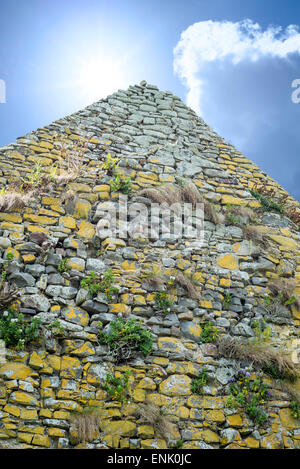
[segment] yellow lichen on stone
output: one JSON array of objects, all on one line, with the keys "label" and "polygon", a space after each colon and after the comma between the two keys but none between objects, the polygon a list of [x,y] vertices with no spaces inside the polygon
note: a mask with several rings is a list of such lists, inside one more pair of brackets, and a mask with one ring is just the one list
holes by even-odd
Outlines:
[{"label": "yellow lichen on stone", "polygon": [[41,216],[33,214],[24,214],[24,219],[32,222],[37,224],[48,225],[53,225],[57,223],[57,219],[53,217]]},{"label": "yellow lichen on stone", "polygon": [[284,236],[278,235],[271,235],[270,233],[269,237],[274,241],[280,245],[281,247],[286,249],[287,250],[297,250],[298,248],[297,242],[291,239]]},{"label": "yellow lichen on stone", "polygon": [[130,262],[126,260],[122,263],[121,268],[127,272],[132,272],[136,271],[136,263],[134,262]]},{"label": "yellow lichen on stone", "polygon": [[94,237],[95,233],[95,227],[91,223],[84,221],[82,221],[79,225],[79,229],[77,233],[78,236],[88,239],[92,239]]},{"label": "yellow lichen on stone", "polygon": [[73,213],[74,218],[79,219],[88,219],[91,209],[91,203],[86,200],[80,200],[76,202]]},{"label": "yellow lichen on stone", "polygon": [[76,227],[76,221],[73,217],[69,216],[63,216],[65,217],[60,217],[59,222],[61,224],[66,228],[73,229],[77,228]]},{"label": "yellow lichen on stone", "polygon": [[241,206],[246,205],[246,201],[245,201],[242,199],[238,198],[228,195],[223,195],[221,201],[222,204],[226,206],[227,204],[232,205],[239,205]]},{"label": "yellow lichen on stone", "polygon": [[80,362],[78,358],[73,357],[64,355],[62,358],[61,363],[60,373],[61,377],[68,378],[76,378],[76,373],[77,373],[76,369],[80,368]]},{"label": "yellow lichen on stone", "polygon": [[122,421],[110,421],[106,423],[103,424],[103,431],[108,433],[111,435],[115,436],[132,437],[135,435],[136,429],[136,423],[133,422],[128,420],[129,421],[124,421],[120,420]]},{"label": "yellow lichen on stone", "polygon": [[12,361],[5,363],[1,366],[0,367],[0,376],[5,376],[10,379],[12,380],[17,379],[24,380],[28,377],[34,374],[34,372],[31,368],[27,366],[22,363],[16,362],[10,362]]},{"label": "yellow lichen on stone", "polygon": [[238,265],[237,261],[233,255],[232,254],[228,254],[226,255],[221,257],[217,259],[217,262],[220,267],[230,270],[234,270],[238,269]]},{"label": "yellow lichen on stone", "polygon": [[161,383],[160,384],[159,388],[161,393],[163,394],[170,395],[190,395],[191,393],[191,383],[192,381],[190,377],[185,375],[176,375],[174,374],[169,377]]}]

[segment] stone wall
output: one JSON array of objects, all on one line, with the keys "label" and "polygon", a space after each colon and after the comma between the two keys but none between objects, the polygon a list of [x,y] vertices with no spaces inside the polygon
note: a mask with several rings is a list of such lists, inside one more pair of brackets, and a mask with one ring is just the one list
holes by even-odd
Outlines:
[{"label": "stone wall", "polygon": [[[282,306],[274,315],[264,308],[264,296],[270,295],[269,282],[278,278],[297,281],[294,295],[300,294],[299,230],[288,217],[272,212],[264,212],[259,201],[248,192],[257,183],[273,188],[297,208],[298,203],[260,169],[214,132],[190,109],[170,93],[145,83],[117,93],[74,114],[35,131],[0,149],[0,182],[8,191],[21,177],[28,180],[38,162],[46,172],[61,161],[61,142],[74,145],[83,140],[86,145],[81,173],[74,179],[40,187],[24,208],[0,212],[0,248],[3,267],[7,253],[15,255],[9,265],[7,278],[21,289],[22,294],[16,305],[25,318],[40,317],[43,327],[38,341],[25,346],[24,350],[6,347],[0,359],[0,437],[2,446],[12,448],[164,448],[180,446],[184,449],[201,448],[300,448],[300,420],[292,417],[290,407],[293,397],[265,373],[263,377],[271,395],[265,404],[268,420],[262,425],[255,423],[240,405],[228,406],[228,380],[251,363],[222,356],[217,341],[225,335],[246,341],[255,340],[257,320],[271,331],[265,341],[298,366],[300,311],[294,304]],[[108,154],[120,159],[118,170],[133,182],[132,202],[140,200],[136,192],[146,187],[157,187],[165,183],[179,184],[183,177],[195,184],[210,208],[205,214],[203,245],[197,246],[188,239],[146,239],[98,238],[96,226],[108,201],[117,202],[118,193],[111,191],[110,177],[102,168]],[[140,319],[154,337],[153,352],[145,357],[141,354],[129,362],[116,364],[111,359],[107,345],[99,344],[97,324],[100,320],[105,330],[116,317]],[[191,279],[198,293],[195,297],[179,285],[169,290],[172,303],[167,314],[158,310],[155,300],[156,289],[147,284],[147,275],[152,270],[168,279],[181,273]],[[102,294],[92,298],[81,286],[81,280],[92,271],[102,273],[111,268],[120,291],[114,303],[106,301]],[[102,386],[108,372],[121,374],[130,369],[130,400],[123,404],[109,398]],[[101,423],[88,441],[81,442],[71,416],[93,406],[99,409]],[[153,423],[135,415],[134,411],[147,401],[154,404],[169,425],[164,434]],[[204,327],[209,321],[219,332],[218,340],[204,344],[201,340]],[[200,395],[192,392],[191,385],[204,367],[207,373],[207,381]],[[225,216],[232,207],[242,207],[243,224],[229,223]],[[256,239],[247,239],[244,228],[250,223],[256,226]],[[65,333],[56,337],[49,325],[58,320]],[[63,259],[67,259],[69,269],[63,273],[59,268]],[[46,244],[41,245],[37,232],[45,234]],[[300,392],[299,379],[293,384],[295,393]],[[257,376],[258,370],[252,366],[253,377]]]}]

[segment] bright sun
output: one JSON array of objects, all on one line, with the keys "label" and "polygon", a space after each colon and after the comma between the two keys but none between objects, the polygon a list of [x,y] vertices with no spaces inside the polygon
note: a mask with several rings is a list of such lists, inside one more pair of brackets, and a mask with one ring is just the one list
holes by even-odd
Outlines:
[{"label": "bright sun", "polygon": [[121,88],[127,87],[128,85],[125,76],[125,60],[115,60],[109,59],[106,57],[100,56],[98,57],[86,58],[80,60],[80,64],[77,70],[75,81],[77,90],[82,94],[85,101],[90,104],[103,98]]}]

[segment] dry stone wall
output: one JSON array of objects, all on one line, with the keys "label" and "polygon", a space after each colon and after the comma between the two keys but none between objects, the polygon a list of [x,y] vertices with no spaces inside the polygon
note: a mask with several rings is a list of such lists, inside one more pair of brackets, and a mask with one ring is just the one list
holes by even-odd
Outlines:
[{"label": "dry stone wall", "polygon": [[[291,402],[297,402],[299,378],[294,381],[292,394],[266,373],[261,376],[269,393],[259,407],[264,407],[268,420],[259,425],[241,402],[228,402],[230,387],[239,370],[250,368],[248,380],[260,376],[253,357],[222,354],[221,337],[256,343],[258,333],[262,342],[290,360],[298,374],[300,310],[294,301],[273,308],[263,299],[268,295],[272,305],[276,302],[268,286],[273,280],[294,281],[293,295],[300,294],[299,230],[286,215],[262,211],[261,203],[248,191],[258,183],[274,189],[298,209],[298,203],[253,163],[215,133],[195,113],[169,92],[162,92],[154,86],[143,83],[117,93],[74,114],[35,131],[0,149],[0,183],[7,191],[22,178],[28,180],[37,166],[49,172],[61,161],[60,143],[75,145],[82,140],[86,145],[80,174],[74,179],[39,187],[24,208],[0,211],[0,245],[2,270],[8,253],[14,254],[7,269],[7,279],[21,291],[21,296],[13,304],[26,319],[41,318],[42,327],[39,339],[19,350],[14,347],[3,347],[0,359],[0,437],[2,446],[10,448],[159,448],[180,447],[184,449],[223,448],[300,448],[300,420],[291,416]],[[112,177],[102,168],[108,154],[119,159],[118,171],[131,180],[133,189],[129,197],[130,202],[150,200],[137,194],[139,190],[164,184],[182,185],[182,178],[193,182],[206,202],[203,245],[199,246],[188,239],[98,238],[96,227],[108,203],[118,204],[119,192],[113,192],[110,181]],[[98,342],[99,321],[106,332],[117,317],[139,319],[154,338],[152,352],[146,356],[140,353],[128,362],[115,363],[109,353],[109,347]],[[102,292],[91,296],[80,282],[92,272],[102,274],[111,269],[119,292],[110,302]],[[103,386],[108,373],[121,376],[130,369],[128,401],[123,403],[111,398]],[[171,285],[168,293],[172,302],[164,312],[157,305],[156,294],[163,287],[149,283],[149,271]],[[100,421],[94,420],[83,441],[74,416],[94,415],[84,411],[96,408]],[[157,411],[156,419],[138,415],[145,402],[150,402]],[[171,282],[178,275],[192,280],[195,291]],[[208,324],[219,334],[211,343],[202,338]],[[205,377],[200,394],[196,393],[193,384],[205,368]],[[49,326],[58,320],[64,332],[55,334]],[[255,238],[244,235],[248,224],[255,225]],[[231,214],[241,208],[238,224]],[[1,318],[8,309],[2,307]],[[69,268],[61,269],[64,261]]]}]

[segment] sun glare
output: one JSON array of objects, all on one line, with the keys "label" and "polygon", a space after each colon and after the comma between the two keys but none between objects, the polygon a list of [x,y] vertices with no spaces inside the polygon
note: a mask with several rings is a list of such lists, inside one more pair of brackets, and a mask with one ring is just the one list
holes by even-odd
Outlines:
[{"label": "sun glare", "polygon": [[125,75],[125,71],[124,61],[120,61],[99,57],[91,58],[80,60],[80,64],[77,70],[75,81],[76,81],[76,87],[79,93],[82,93],[83,98],[86,102],[86,104],[90,104],[103,98],[121,88],[127,87],[128,85]]}]

